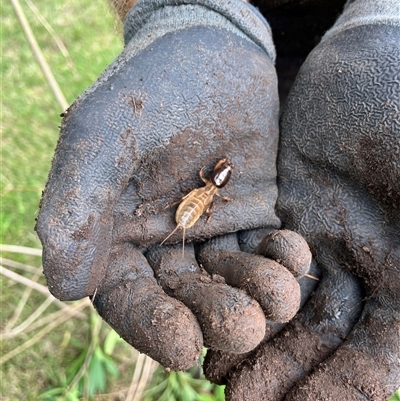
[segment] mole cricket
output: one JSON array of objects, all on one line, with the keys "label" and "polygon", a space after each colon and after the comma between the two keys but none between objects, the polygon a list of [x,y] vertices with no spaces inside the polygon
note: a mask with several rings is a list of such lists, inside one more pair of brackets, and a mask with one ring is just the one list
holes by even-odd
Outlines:
[{"label": "mole cricket", "polygon": [[212,172],[209,180],[204,177],[203,172],[203,167],[199,172],[200,179],[207,185],[195,189],[181,199],[181,202],[175,214],[176,228],[162,241],[161,245],[179,229],[183,230],[183,239],[182,256],[184,256],[184,251],[185,231],[196,223],[202,214],[205,212],[209,215],[214,196],[217,196],[226,201],[230,201],[229,198],[221,196],[218,191],[227,184],[231,176],[233,168],[233,164],[226,158],[222,158],[215,166]]}]

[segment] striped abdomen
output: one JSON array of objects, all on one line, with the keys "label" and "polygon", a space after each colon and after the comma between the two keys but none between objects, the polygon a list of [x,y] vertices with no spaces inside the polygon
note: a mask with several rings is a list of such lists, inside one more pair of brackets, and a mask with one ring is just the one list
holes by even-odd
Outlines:
[{"label": "striped abdomen", "polygon": [[197,221],[204,212],[208,209],[212,202],[213,197],[215,192],[219,189],[212,185],[208,184],[205,187],[199,188],[192,191],[181,203],[176,211],[175,220],[178,226],[186,229],[192,227]]}]

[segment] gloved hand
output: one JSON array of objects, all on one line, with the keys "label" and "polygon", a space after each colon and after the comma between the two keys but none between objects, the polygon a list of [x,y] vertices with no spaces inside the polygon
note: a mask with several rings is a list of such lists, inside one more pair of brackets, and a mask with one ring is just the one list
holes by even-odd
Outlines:
[{"label": "gloved hand", "polygon": [[[215,199],[212,215],[207,223],[202,219],[185,233],[188,240],[208,238],[234,231],[264,227],[277,228],[281,224],[274,211],[277,194],[275,166],[278,136],[278,102],[276,76],[273,66],[274,51],[268,26],[252,7],[241,1],[195,1],[196,5],[181,4],[177,1],[145,0],[133,7],[125,23],[126,48],[92,88],[87,90],[65,113],[60,137],[49,178],[44,192],[37,224],[37,231],[43,245],[43,266],[50,291],[59,299],[72,301],[89,295],[99,313],[127,341],[165,366],[176,370],[187,369],[196,362],[204,343],[207,347],[238,353],[249,351],[261,341],[265,332],[265,317],[259,304],[242,290],[228,286],[219,275],[208,276],[197,265],[191,246],[186,247],[184,260],[179,247],[151,248],[144,258],[143,253],[149,246],[159,243],[175,228],[174,209],[166,207],[192,190],[203,185],[198,175],[203,166],[206,178],[218,160],[227,156],[235,166],[231,181],[220,193],[230,197],[231,202]],[[278,305],[270,315],[281,322],[290,319],[298,309],[300,293],[298,285],[292,274],[279,263],[272,264],[265,258],[255,257],[254,268],[262,267],[272,279],[264,284],[274,284],[268,291],[270,304]],[[191,311],[179,301],[167,295],[157,283],[148,261],[153,265],[164,289],[190,307]],[[282,291],[290,294],[294,300],[280,306]],[[180,243],[181,233],[177,233],[171,240]],[[237,252],[235,257],[244,259],[246,254]]]},{"label": "gloved hand", "polygon": [[[285,108],[281,121],[281,133],[278,172],[280,183],[278,205],[279,215],[289,228],[301,233],[310,245],[322,272],[322,280],[313,298],[279,335],[259,348],[230,373],[227,388],[227,400],[374,400],[385,401],[400,385],[400,87],[400,11],[398,2],[373,2],[365,0],[351,2],[342,17],[308,58],[300,71]],[[208,376],[223,380],[217,358],[210,357],[206,369]]]}]

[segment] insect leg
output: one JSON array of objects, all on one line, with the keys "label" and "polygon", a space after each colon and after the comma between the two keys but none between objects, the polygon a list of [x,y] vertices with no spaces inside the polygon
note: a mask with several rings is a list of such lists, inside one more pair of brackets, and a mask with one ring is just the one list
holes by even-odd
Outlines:
[{"label": "insect leg", "polygon": [[206,184],[210,183],[209,182],[209,180],[204,177],[203,171],[204,167],[200,169],[199,174],[201,180]]},{"label": "insect leg", "polygon": [[231,198],[222,196],[217,192],[216,194],[215,192],[215,195],[227,202],[231,201]]},{"label": "insect leg", "polygon": [[224,164],[227,160],[227,158],[222,158],[224,159],[219,160],[216,165],[215,164],[214,170],[216,170]]},{"label": "insect leg", "polygon": [[189,194],[186,195],[171,203],[169,203],[164,207],[164,211],[166,209],[168,209],[173,206],[179,203],[183,200],[189,196]]},{"label": "insect leg", "polygon": [[213,202],[212,201],[208,207],[205,212],[207,215],[206,223],[208,223],[210,218],[211,218],[212,214],[211,207],[213,206]]}]

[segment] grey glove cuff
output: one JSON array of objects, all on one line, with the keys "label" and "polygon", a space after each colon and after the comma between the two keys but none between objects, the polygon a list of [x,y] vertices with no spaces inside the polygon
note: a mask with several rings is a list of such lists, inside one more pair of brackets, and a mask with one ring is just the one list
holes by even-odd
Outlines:
[{"label": "grey glove cuff", "polygon": [[321,42],[326,40],[345,30],[363,25],[387,25],[400,27],[400,0],[349,0],[346,4],[343,12],[334,25],[324,36]]},{"label": "grey glove cuff", "polygon": [[251,42],[256,44],[267,53],[272,62],[275,62],[276,54],[272,39],[271,29],[266,21],[256,8],[241,0],[140,0],[132,8],[126,18],[124,29],[125,48],[117,58],[102,74],[94,84],[89,88],[75,101],[75,105],[81,102],[89,95],[105,83],[114,75],[132,58],[148,47],[158,38],[175,31],[195,27],[213,27],[217,29],[226,29]]},{"label": "grey glove cuff", "polygon": [[255,43],[266,52],[270,59],[274,62],[276,55],[272,39],[271,29],[266,21],[256,8],[241,0],[139,0],[127,15],[124,28],[124,39],[127,46],[133,37],[137,46],[140,42],[144,48],[156,39],[170,32],[200,26],[223,28]]}]

